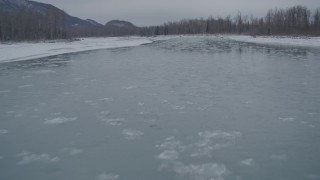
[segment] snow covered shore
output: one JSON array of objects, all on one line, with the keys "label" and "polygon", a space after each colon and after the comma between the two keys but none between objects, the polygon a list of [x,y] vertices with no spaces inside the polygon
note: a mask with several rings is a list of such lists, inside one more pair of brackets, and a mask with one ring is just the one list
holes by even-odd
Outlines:
[{"label": "snow covered shore", "polygon": [[253,43],[258,44],[273,45],[288,46],[305,47],[320,48],[320,37],[299,37],[279,36],[259,36],[255,37],[246,35],[222,35],[221,37],[226,39],[233,40],[241,42]]},{"label": "snow covered shore", "polygon": [[[138,46],[144,44],[150,43],[154,41],[163,40],[180,37],[184,36],[159,36],[157,37],[119,37],[97,38],[83,38],[78,41],[73,41],[37,42],[9,43],[0,43],[0,62],[6,62],[19,61],[38,58],[68,53],[78,52],[92,50],[114,48],[127,47]],[[243,35],[222,35],[218,36],[225,39],[243,42],[272,45],[294,46],[301,47],[305,47],[320,48],[320,37],[277,37],[261,36],[255,37]]]},{"label": "snow covered shore", "polygon": [[146,37],[119,37],[97,38],[83,38],[78,41],[71,41],[41,42],[28,42],[5,44],[0,44],[0,62],[6,62],[19,61],[38,58],[68,53],[78,52],[92,50],[113,48],[128,47],[136,46],[153,42],[159,40],[164,40],[170,38],[170,37],[159,36],[150,38]]}]

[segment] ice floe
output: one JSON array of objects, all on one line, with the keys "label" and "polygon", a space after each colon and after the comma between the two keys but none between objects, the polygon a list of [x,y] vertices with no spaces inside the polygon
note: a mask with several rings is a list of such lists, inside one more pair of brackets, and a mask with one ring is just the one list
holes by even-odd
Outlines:
[{"label": "ice floe", "polygon": [[200,138],[200,140],[190,146],[193,147],[193,151],[190,156],[193,157],[203,156],[207,156],[211,157],[214,150],[216,150],[230,146],[235,143],[236,138],[240,137],[242,133],[238,132],[226,132],[218,130],[216,131],[207,131],[199,132],[198,134]]},{"label": "ice floe", "polygon": [[112,113],[109,111],[101,111],[99,117],[104,116],[108,116]]},{"label": "ice floe", "polygon": [[184,151],[186,147],[179,141],[174,137],[170,137],[166,138],[164,142],[159,145],[156,145],[156,148],[164,150],[174,151],[178,152],[182,152]]},{"label": "ice floe", "polygon": [[0,129],[0,135],[3,134],[7,134],[9,131],[5,129]]},{"label": "ice floe", "polygon": [[101,101],[107,101],[111,102],[115,100],[112,98],[102,98],[98,100]]},{"label": "ice floe", "polygon": [[83,153],[85,151],[83,149],[71,148],[64,148],[63,147],[62,152],[64,152],[68,154],[73,156],[76,155]]},{"label": "ice floe", "polygon": [[291,117],[279,117],[279,121],[280,120],[284,122],[291,122],[295,120],[295,118]]},{"label": "ice floe", "polygon": [[177,110],[182,110],[186,108],[183,106],[172,106],[172,109]]},{"label": "ice floe", "polygon": [[319,175],[313,174],[309,174],[306,176],[309,180],[310,179],[318,180],[320,177]]},{"label": "ice floe", "polygon": [[9,93],[11,91],[9,90],[0,90],[0,93]]},{"label": "ice floe", "polygon": [[119,179],[120,176],[119,175],[111,174],[104,173],[100,174],[97,178],[97,180],[115,180]]},{"label": "ice floe", "polygon": [[56,73],[56,71],[51,70],[47,69],[43,69],[45,70],[40,70],[32,72],[32,73],[37,74],[45,74],[52,73]]},{"label": "ice floe", "polygon": [[125,86],[127,87],[123,87],[123,89],[127,90],[136,89],[139,87],[137,86]]},{"label": "ice floe", "polygon": [[31,84],[25,84],[27,85],[22,85],[18,87],[20,88],[29,88],[34,86]]},{"label": "ice floe", "polygon": [[254,159],[250,158],[248,159],[242,160],[240,163],[243,165],[251,166],[254,165],[255,161],[254,163]]},{"label": "ice floe", "polygon": [[179,153],[175,150],[165,150],[157,156],[158,159],[165,160],[175,160],[179,158]]},{"label": "ice floe", "polygon": [[219,130],[215,130],[217,131],[207,131],[199,132],[198,135],[203,138],[205,139],[218,138],[229,138],[233,139],[242,135],[241,134],[240,132],[233,131],[235,132],[227,132]]},{"label": "ice floe", "polygon": [[44,123],[47,124],[62,124],[70,122],[77,120],[77,118],[75,117],[68,118],[66,117],[56,117],[58,118],[47,119],[46,118]]},{"label": "ice floe", "polygon": [[101,121],[105,122],[109,125],[116,126],[121,126],[125,121],[125,119],[123,118],[102,118]]},{"label": "ice floe", "polygon": [[124,129],[122,132],[122,133],[125,137],[125,138],[129,140],[133,140],[138,138],[143,135],[145,134],[141,131],[132,129]]},{"label": "ice floe", "polygon": [[44,164],[51,163],[56,163],[60,161],[59,157],[55,156],[53,157],[50,155],[45,153],[41,154],[33,154],[29,152],[23,152],[21,153],[20,153],[16,156],[23,158],[17,163],[20,165],[25,165],[37,162],[42,163],[46,163]]},{"label": "ice floe", "polygon": [[[190,164],[183,162],[182,157],[180,160],[180,155],[184,156],[191,151],[191,152],[198,148],[193,145],[184,145],[181,141],[177,141],[175,137],[167,137],[164,142],[155,147],[163,152],[155,157],[163,162],[159,165],[159,170],[163,170],[170,171],[174,172],[179,179],[189,180],[224,180],[224,177],[230,172],[223,164],[219,164],[214,162],[210,162],[201,164]],[[204,133],[210,138],[213,136],[212,133]],[[231,132],[228,136],[232,134]]]},{"label": "ice floe", "polygon": [[174,170],[178,177],[185,180],[224,180],[224,178],[229,172],[226,167],[226,166],[222,164],[212,163],[207,163],[198,165],[191,164],[187,165],[179,164],[174,167]]},{"label": "ice floe", "polygon": [[[241,132],[233,131],[225,131],[217,130],[215,131],[205,131],[199,132],[197,138],[194,143],[189,144],[185,145],[182,141],[177,140],[176,137],[169,137],[164,140],[161,144],[154,146],[161,152],[155,157],[162,162],[161,163],[158,170],[162,170],[174,172],[179,179],[189,180],[224,180],[225,176],[231,173],[224,164],[222,164],[215,162],[207,162],[196,164],[183,162],[186,160],[184,157],[188,156],[194,158],[202,158],[202,156],[211,156],[214,150],[232,145],[238,137],[242,136]],[[252,158],[242,161],[248,165],[252,165],[254,162]]]},{"label": "ice floe", "polygon": [[283,154],[273,154],[272,156],[271,154],[271,159],[284,161],[285,160],[287,159],[287,155]]}]

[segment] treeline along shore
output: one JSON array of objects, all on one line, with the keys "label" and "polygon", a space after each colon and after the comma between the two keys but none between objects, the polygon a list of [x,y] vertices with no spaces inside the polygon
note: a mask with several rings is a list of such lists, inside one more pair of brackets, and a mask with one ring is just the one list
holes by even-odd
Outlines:
[{"label": "treeline along shore", "polygon": [[27,7],[19,9],[17,13],[13,13],[0,9],[0,41],[7,41],[35,40],[50,39],[64,39],[82,37],[95,37],[118,36],[132,36],[130,35],[143,36],[170,35],[189,34],[235,34],[260,35],[314,36],[320,36],[320,8],[311,10],[304,6],[296,6],[286,9],[277,9],[279,8],[270,9],[264,17],[255,17],[241,14],[241,11],[234,17],[229,16],[225,17],[210,17],[206,19],[202,18],[198,19],[187,19],[175,22],[169,22],[158,26],[140,27],[132,25],[126,25],[116,26],[110,25],[82,26],[72,25],[68,24],[68,14],[57,8],[48,8],[45,12],[40,14],[36,11]]}]

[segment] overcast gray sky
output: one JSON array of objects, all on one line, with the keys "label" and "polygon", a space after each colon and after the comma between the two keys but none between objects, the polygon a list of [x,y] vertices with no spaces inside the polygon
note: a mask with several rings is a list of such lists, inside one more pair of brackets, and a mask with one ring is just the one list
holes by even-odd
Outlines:
[{"label": "overcast gray sky", "polygon": [[320,7],[320,0],[34,0],[37,1],[52,4],[64,10],[71,15],[85,19],[90,18],[104,24],[109,21],[114,19],[127,20],[139,26],[148,25],[155,25],[170,21],[174,21],[186,18],[196,18],[213,16],[215,17],[220,16],[224,17],[228,15],[235,15],[239,10],[244,14],[259,16],[264,16],[268,9],[276,7],[285,8],[297,5],[303,5],[308,7],[311,9],[315,9],[315,7]]}]

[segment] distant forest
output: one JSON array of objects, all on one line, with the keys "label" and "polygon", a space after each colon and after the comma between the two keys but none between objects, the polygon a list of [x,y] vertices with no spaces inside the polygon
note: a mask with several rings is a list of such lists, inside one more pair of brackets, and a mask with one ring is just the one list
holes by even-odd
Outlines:
[{"label": "distant forest", "polygon": [[25,40],[52,39],[61,39],[81,37],[119,36],[135,35],[142,36],[170,35],[189,34],[233,34],[262,35],[316,36],[320,36],[320,8],[313,11],[304,6],[296,6],[286,9],[270,9],[264,17],[258,18],[251,16],[243,15],[239,12],[237,16],[233,17],[228,16],[224,18],[218,17],[219,18],[210,17],[206,19],[188,19],[175,22],[169,22],[159,26],[141,27],[132,26],[116,27],[105,26],[99,27],[72,27],[66,26],[66,13],[62,13],[53,9],[49,9],[45,15],[40,16],[35,12],[27,8],[22,10],[15,14],[11,14],[4,11],[0,11],[0,41],[10,40],[14,41]]}]

